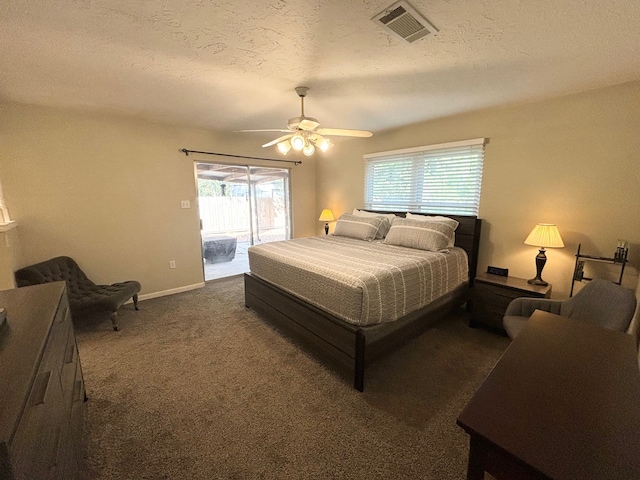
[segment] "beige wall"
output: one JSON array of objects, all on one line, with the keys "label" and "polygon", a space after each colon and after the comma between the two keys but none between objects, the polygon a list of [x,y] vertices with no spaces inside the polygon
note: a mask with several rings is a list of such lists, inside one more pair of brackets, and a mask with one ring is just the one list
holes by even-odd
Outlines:
[{"label": "beige wall", "polygon": [[[640,135],[640,81],[519,106],[491,109],[414,125],[376,135],[370,139],[342,142],[317,165],[317,203],[320,208],[332,208],[336,216],[363,205],[363,154],[482,137],[490,139],[486,149],[479,216],[484,220],[480,249],[479,272],[491,265],[509,268],[510,275],[526,278],[535,276],[534,258],[538,250],[522,243],[537,222],[556,223],[566,245],[565,249],[548,249],[543,278],[553,284],[553,297],[560,298],[568,297],[578,242],[582,244],[582,252],[595,255],[612,256],[619,237],[630,241],[630,261],[635,266],[640,265]],[[629,267],[623,284],[635,289],[637,270]]]},{"label": "beige wall", "polygon": [[[0,262],[0,279],[10,275],[7,269],[30,264],[59,255],[72,256],[95,282],[104,284],[133,278],[142,282],[142,298],[161,292],[173,291],[203,283],[203,278],[193,161],[230,162],[229,158],[201,155],[185,156],[179,148],[278,158],[273,153],[260,148],[262,138],[240,134],[221,135],[214,132],[152,123],[125,117],[92,114],[13,104],[3,104],[0,120],[0,176],[12,219],[16,221],[21,253],[17,261]],[[305,158],[303,165],[292,167],[293,227],[294,236],[314,235],[317,228],[314,160]],[[180,209],[180,200],[190,200],[192,209]],[[177,269],[169,269],[169,260],[176,260]],[[257,161],[239,161],[265,165],[269,163]],[[286,164],[271,163],[279,168]]]},{"label": "beige wall", "polygon": [[[479,269],[484,270],[490,264],[509,268],[512,276],[533,277],[536,249],[521,243],[537,222],[557,222],[567,248],[549,251],[543,277],[554,284],[554,297],[567,297],[570,286],[575,251],[579,242],[586,253],[611,256],[618,238],[629,239],[631,264],[640,265],[640,210],[638,152],[640,148],[640,82],[632,83],[525,105],[482,111],[414,125],[376,135],[371,139],[340,142],[318,162],[305,158],[303,165],[292,168],[294,237],[324,233],[317,219],[321,208],[332,208],[337,215],[363,205],[363,154],[368,153],[480,137],[489,137],[485,160],[480,216],[484,220]],[[11,215],[20,224],[11,236],[15,246],[0,258],[0,278],[11,278],[7,270],[63,254],[73,256],[96,282],[107,283],[132,278],[143,282],[143,296],[202,283],[197,209],[181,210],[179,200],[189,200],[195,205],[194,161],[227,161],[222,158],[199,155],[187,157],[177,151],[182,147],[246,155],[278,157],[259,147],[261,138],[150,123],[129,118],[4,103],[0,120],[0,176]],[[629,268],[624,284],[634,288],[637,280],[635,269]],[[176,260],[178,268],[169,270],[168,260]]]}]

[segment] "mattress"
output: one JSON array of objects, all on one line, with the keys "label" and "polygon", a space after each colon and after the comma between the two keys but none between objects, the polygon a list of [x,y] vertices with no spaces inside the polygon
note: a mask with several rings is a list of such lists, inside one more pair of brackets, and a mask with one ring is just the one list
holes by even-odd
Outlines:
[{"label": "mattress", "polygon": [[248,253],[251,273],[283,290],[352,324],[362,326],[394,321],[413,311],[425,306],[468,281],[468,260],[466,252],[462,248],[452,247],[439,253],[384,244],[380,241],[369,242],[352,238],[328,235],[261,244],[250,247]]}]

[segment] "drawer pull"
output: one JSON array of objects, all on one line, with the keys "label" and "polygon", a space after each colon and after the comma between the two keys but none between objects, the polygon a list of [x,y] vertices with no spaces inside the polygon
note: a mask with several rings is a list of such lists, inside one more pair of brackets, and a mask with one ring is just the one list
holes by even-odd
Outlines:
[{"label": "drawer pull", "polygon": [[83,386],[82,384],[82,380],[76,380],[74,384],[74,389],[73,398],[74,396],[73,402],[77,402],[81,400],[82,400],[82,390]]},{"label": "drawer pull", "polygon": [[36,405],[45,404],[46,394],[48,389],[49,383],[51,376],[51,371],[46,371],[48,372],[39,373],[36,378],[34,388],[34,397],[33,404]]},{"label": "drawer pull", "polygon": [[74,361],[75,353],[75,343],[73,342],[68,345],[65,359],[65,363],[68,364],[72,363]]}]

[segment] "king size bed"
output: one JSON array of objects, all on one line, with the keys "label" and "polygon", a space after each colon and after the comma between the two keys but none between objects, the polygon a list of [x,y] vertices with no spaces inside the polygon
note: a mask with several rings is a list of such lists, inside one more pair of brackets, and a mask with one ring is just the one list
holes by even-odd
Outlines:
[{"label": "king size bed", "polygon": [[341,216],[332,235],[261,244],[249,249],[250,272],[245,274],[245,305],[298,341],[330,365],[353,378],[354,386],[359,392],[364,390],[364,373],[366,365],[418,335],[469,300],[471,280],[475,277],[481,222],[476,216],[429,216],[400,213],[354,211],[354,215]]}]

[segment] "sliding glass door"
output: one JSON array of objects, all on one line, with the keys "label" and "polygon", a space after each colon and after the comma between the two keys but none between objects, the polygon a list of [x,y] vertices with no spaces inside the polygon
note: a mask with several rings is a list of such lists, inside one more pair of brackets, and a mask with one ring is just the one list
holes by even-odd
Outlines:
[{"label": "sliding glass door", "polygon": [[249,246],[266,242],[291,239],[289,170],[285,169],[251,166],[204,163],[196,163],[199,209],[200,213],[203,259],[205,281],[242,273],[248,271],[248,263],[247,250]]}]

